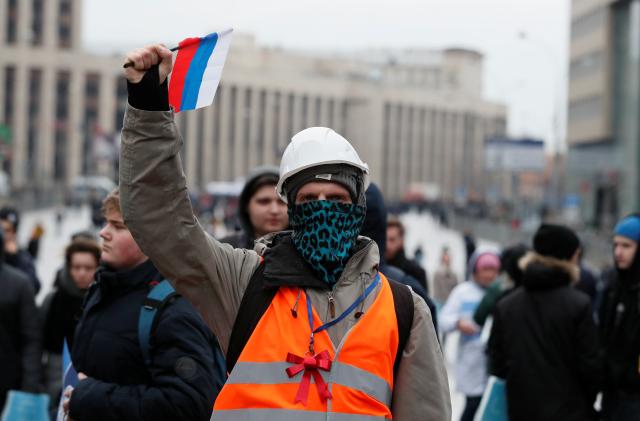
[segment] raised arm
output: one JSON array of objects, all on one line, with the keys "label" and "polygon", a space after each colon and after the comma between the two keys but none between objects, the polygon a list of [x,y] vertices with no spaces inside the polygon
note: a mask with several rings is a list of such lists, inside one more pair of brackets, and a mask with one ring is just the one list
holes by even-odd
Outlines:
[{"label": "raised arm", "polygon": [[168,105],[167,76],[171,70],[171,53],[164,46],[157,45],[131,52],[126,59],[134,64],[124,70],[128,80],[129,100],[124,121],[120,162],[120,188],[122,213],[126,224],[143,252],[151,259],[161,272],[170,279],[178,291],[193,303],[218,338],[222,348],[226,351],[231,330],[245,289],[260,260],[255,252],[221,244],[203,230],[192,211],[179,152],[183,142],[173,119],[173,114]]}]

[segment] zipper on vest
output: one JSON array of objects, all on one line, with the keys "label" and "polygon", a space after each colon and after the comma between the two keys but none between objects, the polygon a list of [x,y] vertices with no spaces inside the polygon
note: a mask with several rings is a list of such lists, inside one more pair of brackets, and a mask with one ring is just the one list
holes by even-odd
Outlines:
[{"label": "zipper on vest", "polygon": [[335,301],[334,297],[335,289],[335,285],[330,292],[327,293],[328,297],[328,305],[331,319],[335,319]]}]

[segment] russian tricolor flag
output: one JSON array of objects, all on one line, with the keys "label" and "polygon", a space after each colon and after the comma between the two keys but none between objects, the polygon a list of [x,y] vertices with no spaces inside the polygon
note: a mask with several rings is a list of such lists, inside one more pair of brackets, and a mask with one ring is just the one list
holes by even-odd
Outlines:
[{"label": "russian tricolor flag", "polygon": [[191,110],[207,106],[212,104],[229,48],[231,40],[232,29],[219,33],[213,33],[201,38],[188,38],[180,42],[179,49],[173,68],[169,84],[169,101],[175,112],[186,110]]}]

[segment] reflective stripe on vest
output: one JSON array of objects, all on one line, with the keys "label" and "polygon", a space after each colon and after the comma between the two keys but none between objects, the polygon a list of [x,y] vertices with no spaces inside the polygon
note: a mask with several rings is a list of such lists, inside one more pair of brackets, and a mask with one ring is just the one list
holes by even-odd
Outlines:
[{"label": "reflective stripe on vest", "polygon": [[[334,362],[330,373],[322,373],[327,383],[337,384],[361,391],[375,398],[380,402],[387,403],[391,401],[392,392],[390,387],[385,380],[364,370],[354,366],[337,361]],[[234,369],[226,383],[229,384],[257,384],[300,383],[299,376],[291,378],[283,378],[283,372],[292,365],[288,363],[262,363],[240,362],[238,371]]]},{"label": "reflective stripe on vest", "polygon": [[[229,378],[215,403],[211,420],[357,420],[367,421],[391,419],[391,402],[393,386],[393,366],[398,346],[398,330],[392,292],[386,278],[381,274],[381,282],[377,288],[377,295],[362,317],[355,319],[355,314],[344,320],[352,326],[343,339],[339,348],[335,350],[326,330],[315,335],[315,352],[328,351],[333,362],[330,371],[321,371],[323,379],[329,386],[333,398],[326,401],[321,398],[315,382],[311,382],[306,405],[294,401],[302,378],[302,372],[289,379],[285,370],[293,365],[285,361],[289,352],[303,357],[307,351],[310,332],[307,312],[299,311],[297,317],[292,316],[291,310],[298,296],[298,288],[280,288],[247,342]],[[298,304],[299,308],[306,308],[306,296],[302,293]],[[314,326],[319,326],[323,323],[313,309]]]},{"label": "reflective stripe on vest", "polygon": [[[281,409],[244,409],[240,410],[218,410],[214,411],[212,418],[218,421],[254,421],[258,420],[263,421],[326,421],[328,418],[328,414],[323,412],[296,410],[287,410],[285,415]],[[342,413],[331,413],[329,419],[332,421],[379,421],[390,420],[390,418],[366,415]]]}]

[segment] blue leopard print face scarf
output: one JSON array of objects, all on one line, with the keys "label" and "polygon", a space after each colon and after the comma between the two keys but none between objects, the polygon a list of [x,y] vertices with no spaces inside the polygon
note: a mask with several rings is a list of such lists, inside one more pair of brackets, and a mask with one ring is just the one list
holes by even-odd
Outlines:
[{"label": "blue leopard print face scarf", "polygon": [[316,274],[326,283],[333,286],[340,276],[355,244],[365,217],[366,207],[354,204],[347,204],[324,200],[296,204],[289,209],[289,219],[293,232],[293,244],[298,252],[312,267]]}]

